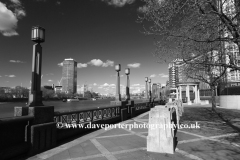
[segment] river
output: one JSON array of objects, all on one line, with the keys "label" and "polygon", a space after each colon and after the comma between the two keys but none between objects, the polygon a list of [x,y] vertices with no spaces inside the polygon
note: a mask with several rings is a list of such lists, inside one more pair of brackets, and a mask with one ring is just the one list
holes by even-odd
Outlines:
[{"label": "river", "polygon": [[[113,99],[103,99],[101,100],[94,101],[90,100],[82,100],[78,102],[71,102],[53,101],[43,101],[43,104],[46,106],[54,106],[54,111],[63,111],[78,110],[85,109],[90,108],[88,109],[99,108],[109,106],[110,106],[110,101],[113,101]],[[14,117],[14,107],[17,106],[26,106],[25,102],[0,102],[0,118]],[[139,101],[138,99],[137,101]]]}]

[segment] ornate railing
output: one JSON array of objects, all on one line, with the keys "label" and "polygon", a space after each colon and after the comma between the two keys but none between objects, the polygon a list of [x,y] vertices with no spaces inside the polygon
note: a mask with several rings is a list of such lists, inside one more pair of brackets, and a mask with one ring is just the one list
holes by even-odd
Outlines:
[{"label": "ornate railing", "polygon": [[79,123],[87,123],[96,121],[101,120],[114,118],[120,116],[120,106],[110,106],[108,107],[103,107],[95,109],[90,109],[92,110],[86,109],[73,111],[61,112],[55,112],[54,116],[54,120],[55,122],[70,123],[74,122]]},{"label": "ornate railing", "polygon": [[147,103],[143,103],[139,102],[141,103],[135,103],[134,106],[136,110],[140,110],[148,108],[146,104]]}]

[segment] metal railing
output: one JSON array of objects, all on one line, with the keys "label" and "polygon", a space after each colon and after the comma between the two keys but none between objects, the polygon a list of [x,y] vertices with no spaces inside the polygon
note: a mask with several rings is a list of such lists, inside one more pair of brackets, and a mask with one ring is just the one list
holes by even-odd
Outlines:
[{"label": "metal railing", "polygon": [[86,109],[73,111],[61,112],[55,112],[54,116],[54,120],[55,122],[70,123],[74,122],[77,123],[87,123],[96,121],[101,120],[109,119],[114,118],[120,116],[120,107],[122,106],[110,106],[108,107],[103,107],[95,109]]}]

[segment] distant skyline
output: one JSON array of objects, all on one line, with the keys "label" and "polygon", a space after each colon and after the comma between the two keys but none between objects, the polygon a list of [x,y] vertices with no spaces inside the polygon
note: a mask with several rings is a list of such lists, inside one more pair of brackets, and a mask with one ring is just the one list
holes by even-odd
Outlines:
[{"label": "distant skyline", "polygon": [[147,36],[142,33],[143,29],[141,24],[137,23],[137,17],[141,14],[139,11],[144,4],[141,0],[71,0],[33,0],[29,1],[17,0],[0,0],[0,53],[1,57],[0,62],[0,87],[10,86],[8,87],[20,86],[29,87],[31,78],[32,52],[34,42],[31,41],[31,30],[32,26],[39,25],[46,29],[46,38],[44,43],[42,43],[43,50],[42,69],[42,85],[57,85],[62,76],[62,70],[61,63],[67,58],[72,58],[78,62],[77,80],[78,88],[85,83],[92,87],[93,91],[105,94],[106,92],[115,93],[116,73],[114,66],[121,63],[121,84],[124,90],[126,78],[124,72],[125,68],[130,68],[130,91],[135,92],[144,88],[145,84],[144,79],[149,76],[152,80],[152,83],[160,83],[165,84],[168,79],[168,64],[160,64],[156,62],[156,58],[151,55],[155,49],[154,42],[154,36]]}]

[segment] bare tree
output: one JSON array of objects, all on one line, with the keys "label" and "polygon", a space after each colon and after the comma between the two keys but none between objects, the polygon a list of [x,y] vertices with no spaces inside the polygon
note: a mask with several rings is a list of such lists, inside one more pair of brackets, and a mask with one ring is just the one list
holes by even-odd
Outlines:
[{"label": "bare tree", "polygon": [[[198,56],[203,54],[204,49],[198,50],[204,45],[211,43],[221,43],[222,47],[220,52],[226,52],[225,49],[226,44],[234,44],[240,49],[240,4],[239,0],[141,0],[147,3],[139,10],[144,14],[139,16],[139,20],[144,26],[144,33],[150,35],[157,35],[159,40],[156,43],[156,50],[154,55],[158,57],[160,61],[167,61],[181,57],[184,61],[189,59],[192,55]],[[219,62],[214,64],[214,66],[221,66],[236,69],[240,69],[237,65],[228,63],[224,61]],[[210,52],[207,49],[205,53]]]},{"label": "bare tree", "polygon": [[231,68],[234,70],[239,70],[240,68],[234,61],[232,55],[228,55],[229,47],[236,47],[239,51],[240,45],[240,0],[141,0],[147,3],[139,9],[143,14],[139,16],[139,20],[143,25],[144,30],[143,32],[148,35],[152,35],[156,36],[158,40],[155,42],[156,48],[154,56],[158,57],[158,62],[167,62],[181,58],[186,65],[184,72],[186,77],[195,80],[201,81],[209,85],[212,91],[212,109],[215,110],[216,105],[214,95],[215,97],[215,85],[226,76],[227,68]]}]

